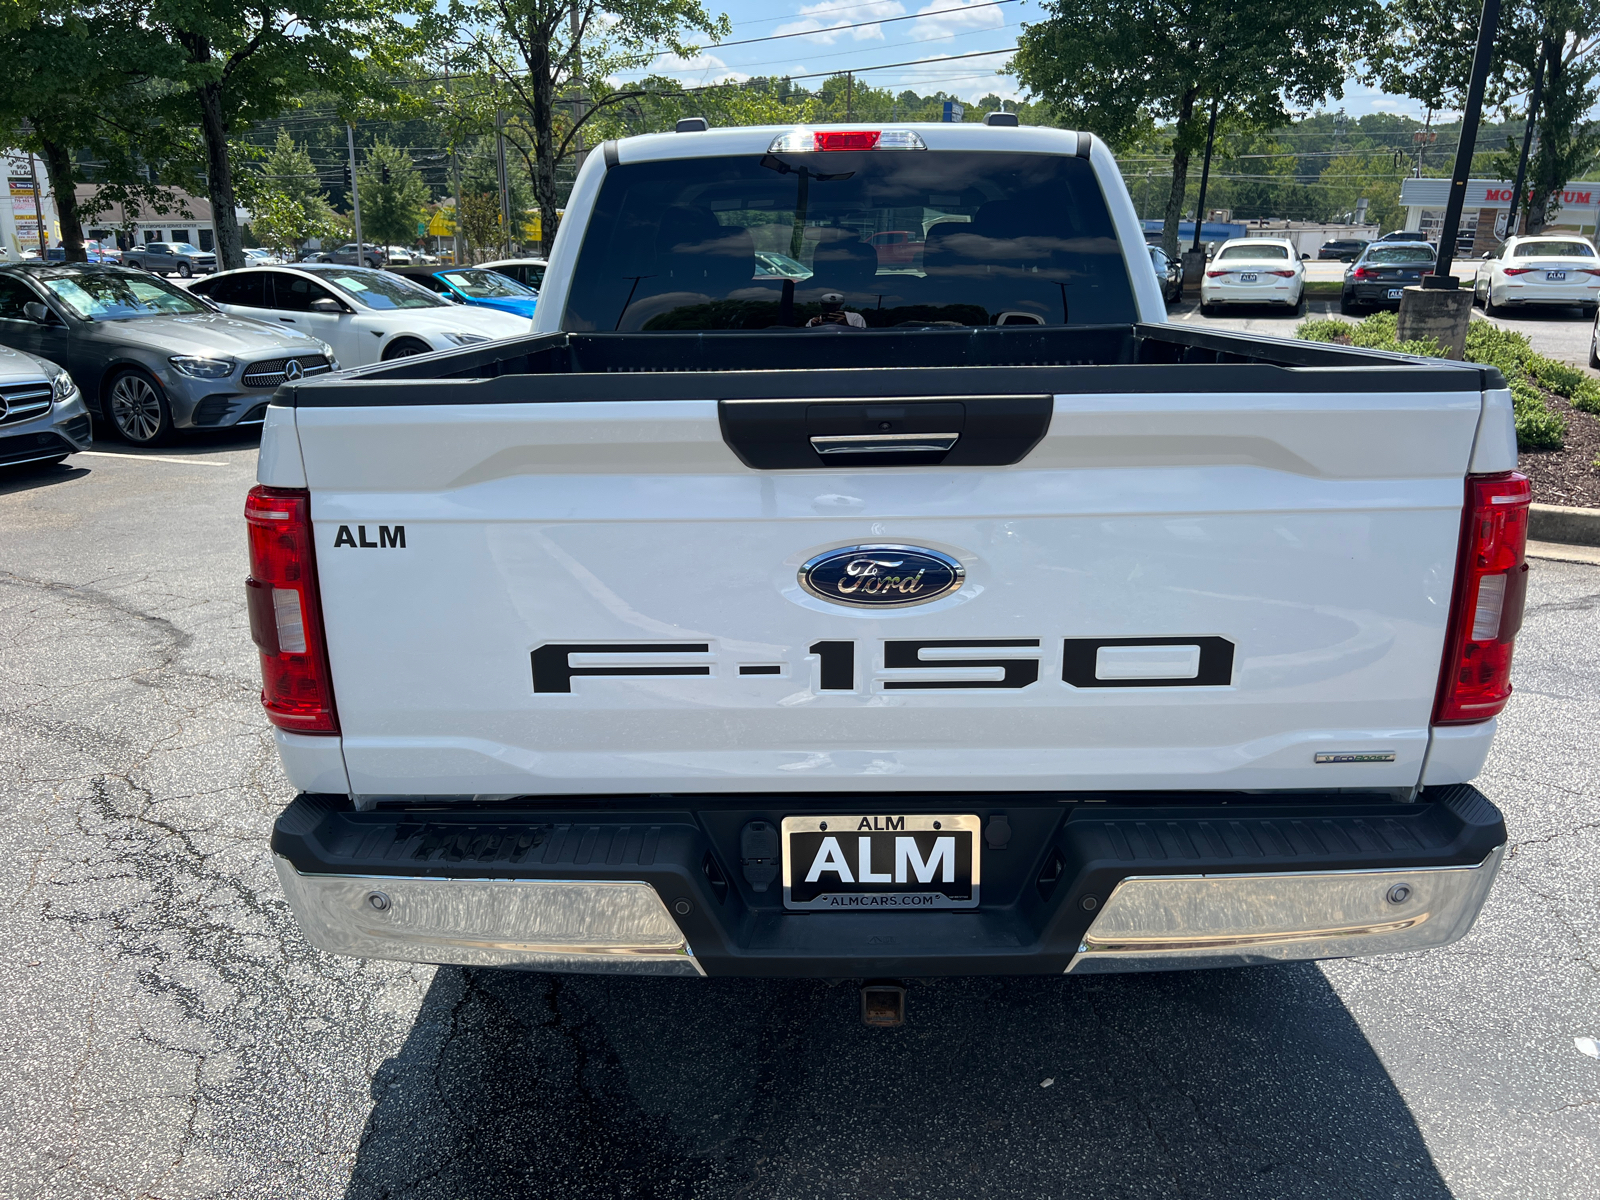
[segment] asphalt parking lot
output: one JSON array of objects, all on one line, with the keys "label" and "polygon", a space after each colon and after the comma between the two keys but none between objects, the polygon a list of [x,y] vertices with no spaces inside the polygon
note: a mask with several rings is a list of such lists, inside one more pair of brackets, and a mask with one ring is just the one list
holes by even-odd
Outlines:
[{"label": "asphalt parking lot", "polygon": [[255,698],[259,683],[243,605],[243,496],[253,479],[254,439],[231,433],[143,454],[107,442],[59,467],[0,472],[0,904],[1,1197],[331,1197],[460,1200],[507,1197],[887,1197],[1486,1198],[1567,1200],[1598,1194],[1600,1067],[1574,1040],[1600,1036],[1600,764],[1600,566],[1536,562],[1511,702],[1481,787],[1507,811],[1514,847],[1477,929],[1454,947],[1411,957],[1160,976],[928,981],[912,985],[904,1029],[864,1029],[850,982],[602,979],[352,962],[310,951],[284,907],[265,844],[272,817],[290,798]]}]

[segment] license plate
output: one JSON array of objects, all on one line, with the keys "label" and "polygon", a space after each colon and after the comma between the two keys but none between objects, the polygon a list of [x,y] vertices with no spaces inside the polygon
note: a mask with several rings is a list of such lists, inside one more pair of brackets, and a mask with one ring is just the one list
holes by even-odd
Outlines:
[{"label": "license plate", "polygon": [[1387,299],[1396,300],[1402,299],[1403,293],[1403,288],[1390,288],[1387,292]]},{"label": "license plate", "polygon": [[981,822],[976,815],[866,815],[786,817],[782,823],[783,844],[782,877],[784,904],[787,909],[837,911],[914,911],[975,908],[979,905],[980,865],[978,838]]},{"label": "license plate", "polygon": [[1258,278],[1258,273],[1240,273],[1239,278],[1241,283],[1256,283]]},{"label": "license plate", "polygon": [[1568,273],[1563,270],[1561,271],[1546,271],[1546,278],[1548,282],[1564,282]]}]

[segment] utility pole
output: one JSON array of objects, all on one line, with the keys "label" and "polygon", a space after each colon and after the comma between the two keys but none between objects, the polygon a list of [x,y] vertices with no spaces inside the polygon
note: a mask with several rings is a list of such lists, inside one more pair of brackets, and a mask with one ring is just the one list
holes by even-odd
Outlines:
[{"label": "utility pole", "polygon": [[512,233],[509,185],[506,163],[504,129],[506,110],[497,107],[495,119],[497,168],[501,215],[504,234],[504,256],[508,258],[512,256]]},{"label": "utility pole", "polygon": [[[452,128],[450,155],[452,180],[455,206],[453,226],[453,239],[452,264],[458,267],[462,265],[462,221],[463,215],[459,168],[455,130]],[[453,82],[446,67],[446,79],[447,91],[453,95]]]},{"label": "utility pole", "polygon": [[847,72],[847,110],[846,115],[847,121],[853,120],[853,72]]},{"label": "utility pole", "polygon": [[581,125],[586,112],[586,105],[582,90],[582,71],[580,41],[581,28],[579,10],[581,0],[573,0],[569,13],[572,62],[572,81],[575,87],[573,106],[575,165],[574,176],[582,169],[587,156],[584,136]]},{"label": "utility pole", "polygon": [[364,246],[362,234],[356,165],[355,147],[352,124],[347,121],[347,131],[349,154],[352,209],[356,248],[357,265],[363,264]]},{"label": "utility pole", "polygon": [[1542,37],[1531,90],[1523,140],[1519,158],[1505,232],[1505,239],[1513,238],[1521,224],[1520,220],[1525,203],[1523,193],[1529,156],[1539,107],[1542,97],[1542,88],[1546,62],[1550,52],[1550,40]]}]

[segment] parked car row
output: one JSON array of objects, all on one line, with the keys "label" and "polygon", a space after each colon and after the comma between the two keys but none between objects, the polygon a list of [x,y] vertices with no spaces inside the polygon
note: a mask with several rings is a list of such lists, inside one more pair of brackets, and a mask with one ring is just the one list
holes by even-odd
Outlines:
[{"label": "parked car row", "polygon": [[[134,445],[156,445],[180,430],[260,424],[274,390],[287,380],[527,333],[529,317],[480,303],[454,303],[394,272],[334,264],[262,265],[209,275],[184,288],[148,270],[115,264],[35,263],[0,264],[0,346],[28,357],[0,364],[0,462],[51,460],[87,446],[91,413]],[[39,411],[12,398],[11,368],[22,370],[19,395],[39,393],[41,372],[57,392]],[[67,402],[68,384],[78,407]],[[15,436],[37,440],[19,445]]]}]

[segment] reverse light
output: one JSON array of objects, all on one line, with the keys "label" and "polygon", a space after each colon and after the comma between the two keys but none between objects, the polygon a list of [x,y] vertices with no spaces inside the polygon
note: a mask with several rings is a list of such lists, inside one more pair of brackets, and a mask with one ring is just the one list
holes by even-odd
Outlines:
[{"label": "reverse light", "polygon": [[915,131],[900,129],[870,130],[841,130],[796,128],[779,135],[769,145],[769,153],[795,153],[837,151],[895,150],[926,150],[926,145]]},{"label": "reverse light", "polygon": [[339,732],[323,633],[307,490],[256,486],[248,494],[245,509],[249,546],[250,574],[246,584],[251,635],[260,652],[263,682],[262,702],[270,722],[280,728],[300,733],[335,734]]},{"label": "reverse light", "polygon": [[1510,676],[1514,639],[1522,624],[1528,567],[1525,558],[1531,486],[1527,476],[1513,472],[1468,477],[1457,572],[1435,713],[1434,724],[1464,724],[1489,720],[1503,709],[1512,691]]}]

